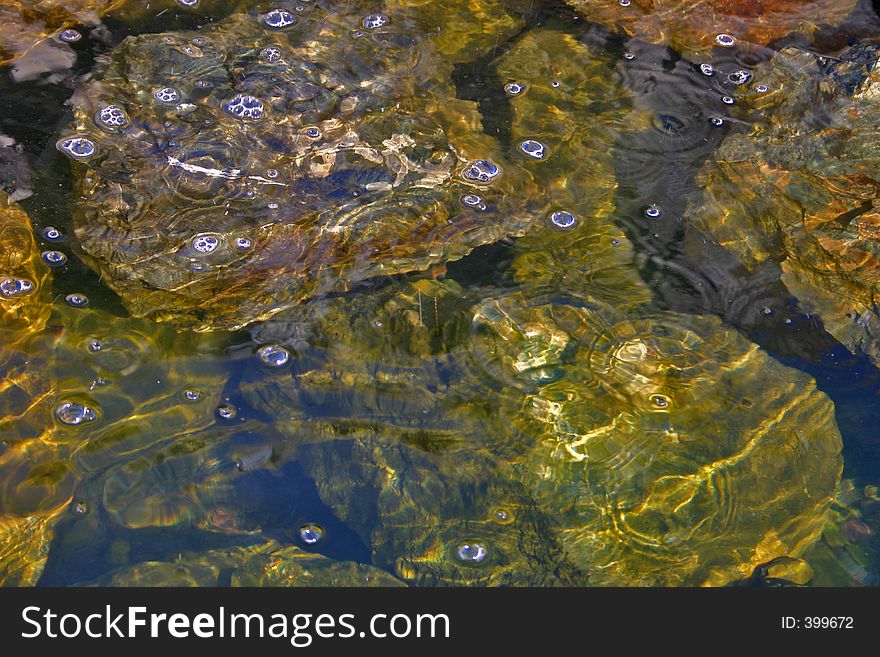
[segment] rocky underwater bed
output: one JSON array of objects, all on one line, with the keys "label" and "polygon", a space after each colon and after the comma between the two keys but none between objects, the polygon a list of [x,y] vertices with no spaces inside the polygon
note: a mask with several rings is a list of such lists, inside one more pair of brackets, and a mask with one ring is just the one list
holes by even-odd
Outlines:
[{"label": "rocky underwater bed", "polygon": [[880,15],[871,0],[306,0],[283,2],[200,0],[0,0],[0,581],[3,585],[562,586],[878,585],[880,574],[880,320],[874,298],[880,281]]}]

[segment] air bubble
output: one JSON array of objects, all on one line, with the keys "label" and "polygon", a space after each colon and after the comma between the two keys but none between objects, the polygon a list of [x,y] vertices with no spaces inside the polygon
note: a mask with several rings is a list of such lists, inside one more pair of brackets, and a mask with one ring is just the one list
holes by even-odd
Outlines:
[{"label": "air bubble", "polygon": [[731,35],[724,33],[716,35],[715,40],[716,44],[722,47],[733,47],[736,43],[736,39]]},{"label": "air bubble", "polygon": [[525,140],[520,145],[520,150],[527,155],[535,159],[543,159],[545,156],[545,149],[544,145],[537,141],[533,140]]},{"label": "air bubble", "polygon": [[75,426],[88,423],[97,419],[97,412],[88,406],[79,402],[67,401],[60,404],[55,408],[54,413],[57,420],[63,424],[71,426]]},{"label": "air bubble", "polygon": [[722,102],[729,105],[733,105],[735,102],[734,98],[729,96],[725,96],[721,98]]},{"label": "air bubble", "polygon": [[218,416],[223,419],[228,420],[234,419],[237,415],[237,409],[234,405],[228,404],[221,404],[216,410]]},{"label": "air bubble", "polygon": [[274,29],[284,29],[293,25],[297,22],[296,17],[290,12],[284,9],[272,9],[262,19],[263,24]]},{"label": "air bubble", "polygon": [[73,43],[77,42],[82,39],[82,34],[76,30],[72,29],[65,29],[59,33],[58,38],[62,41],[68,43]]},{"label": "air bubble", "polygon": [[113,131],[126,127],[130,121],[128,116],[122,108],[116,105],[108,105],[98,111],[95,115],[95,121],[98,126],[108,130]]},{"label": "air bubble", "polygon": [[56,242],[63,241],[64,237],[60,230],[52,226],[48,226],[42,230],[42,237],[46,240],[52,242]]},{"label": "air bubble", "polygon": [[56,142],[56,148],[63,153],[72,159],[77,160],[87,160],[94,156],[97,152],[97,145],[91,140],[84,137],[67,137]]},{"label": "air bubble", "polygon": [[68,259],[66,255],[59,251],[49,250],[51,251],[44,251],[41,255],[44,262],[51,267],[59,267],[65,265]]},{"label": "air bubble", "polygon": [[266,176],[271,179],[277,178],[278,174],[278,171],[274,169],[270,169],[266,171]]},{"label": "air bubble", "polygon": [[223,111],[231,115],[241,119],[259,119],[265,117],[265,108],[261,100],[251,95],[242,94],[238,94],[233,97],[222,104]]},{"label": "air bubble", "polygon": [[621,244],[621,240],[615,238],[611,240],[611,245],[614,247],[619,247]]},{"label": "air bubble", "polygon": [[103,348],[103,343],[97,339],[93,339],[89,341],[87,348],[90,353],[95,353],[100,352]]},{"label": "air bubble", "polygon": [[86,503],[82,501],[78,501],[73,505],[72,510],[76,514],[81,516],[86,514],[88,511],[88,507]]},{"label": "air bubble", "polygon": [[155,99],[164,104],[176,104],[181,100],[182,96],[181,92],[177,89],[172,87],[166,87],[154,91],[153,96]]},{"label": "air bubble", "polygon": [[252,242],[248,237],[236,237],[235,244],[238,249],[245,250],[250,249],[252,245]]},{"label": "air bubble", "polygon": [[385,26],[389,22],[389,18],[382,14],[373,14],[364,18],[362,22],[363,27],[367,29],[374,29]]},{"label": "air bubble", "polygon": [[620,6],[625,7],[629,7],[631,4],[631,0],[619,0],[619,2]]},{"label": "air bubble", "polygon": [[555,81],[551,82],[551,87],[556,88],[560,87],[561,85],[562,84],[558,81]]},{"label": "air bubble", "polygon": [[516,82],[511,82],[506,84],[504,88],[505,92],[511,95],[518,95],[525,91],[526,85],[522,83]]},{"label": "air bubble", "polygon": [[707,76],[711,76],[714,75],[715,71],[714,67],[711,64],[705,63],[700,64],[700,69],[703,74]]},{"label": "air bubble", "polygon": [[644,216],[648,218],[655,219],[662,217],[663,212],[661,208],[657,204],[653,204],[643,209]]},{"label": "air bubble", "polygon": [[33,292],[35,288],[35,284],[31,281],[27,279],[15,277],[5,277],[0,282],[0,295],[4,298],[15,298],[25,296]]},{"label": "air bubble", "polygon": [[220,243],[218,236],[208,234],[194,236],[191,242],[192,248],[199,253],[207,254],[216,250]]},{"label": "air bubble", "polygon": [[669,398],[663,395],[652,395],[650,400],[655,407],[660,408],[667,408],[670,404]]},{"label": "air bubble", "polygon": [[194,7],[198,5],[199,0],[177,0],[178,4],[179,4],[186,7]]},{"label": "air bubble", "polygon": [[623,54],[623,58],[626,60],[633,60],[637,57],[634,53],[630,52],[627,52]]},{"label": "air bubble", "polygon": [[466,170],[462,174],[465,179],[483,183],[489,182],[500,174],[500,168],[494,163],[488,160],[478,160],[471,163]]},{"label": "air bubble", "polygon": [[284,366],[289,360],[290,356],[289,352],[282,346],[276,344],[272,344],[261,347],[258,351],[258,355],[261,361],[268,366],[276,368]]},{"label": "air bubble", "polygon": [[755,87],[755,91],[759,93],[766,93],[770,90],[768,86],[763,84],[760,84]]},{"label": "air bubble", "polygon": [[188,388],[183,391],[183,397],[188,401],[196,401],[201,398],[201,393],[198,389]]},{"label": "air bubble", "polygon": [[80,308],[85,307],[90,303],[86,295],[79,293],[71,293],[66,296],[65,299],[68,304],[73,307]]},{"label": "air bubble", "polygon": [[278,203],[272,202],[266,205],[270,209],[278,209],[279,205]]},{"label": "air bubble", "polygon": [[710,118],[710,123],[714,126],[719,127],[723,125],[725,120],[721,117],[717,116],[714,116]]},{"label": "air bubble", "polygon": [[459,560],[466,563],[475,564],[483,562],[488,555],[488,549],[482,543],[476,542],[467,542],[459,545],[456,549],[456,555]]},{"label": "air bubble", "polygon": [[301,526],[299,530],[299,536],[303,543],[310,546],[315,545],[322,541],[326,534],[325,530],[319,525],[312,523]]},{"label": "air bubble", "polygon": [[318,128],[313,126],[305,129],[305,133],[309,138],[316,139],[320,138],[322,135],[321,130]]},{"label": "air bubble", "polygon": [[550,221],[555,227],[564,230],[572,229],[578,222],[578,221],[574,214],[566,210],[560,210],[552,213],[550,217]]}]

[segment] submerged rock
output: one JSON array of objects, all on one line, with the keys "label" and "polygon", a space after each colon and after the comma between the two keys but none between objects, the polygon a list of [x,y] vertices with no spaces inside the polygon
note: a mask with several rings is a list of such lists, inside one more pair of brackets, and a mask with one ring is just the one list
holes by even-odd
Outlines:
[{"label": "submerged rock", "polygon": [[793,49],[785,49],[756,72],[772,91],[755,101],[757,123],[751,133],[730,135],[719,149],[715,161],[705,165],[700,182],[705,191],[701,203],[692,203],[685,218],[691,228],[716,241],[738,257],[747,272],[771,265],[777,266],[781,279],[807,313],[818,315],[828,331],[851,351],[863,350],[876,362],[880,362],[880,343],[875,336],[880,325],[874,296],[880,277],[877,236],[880,219],[876,211],[880,178],[877,174],[879,149],[876,126],[880,116],[878,50],[872,46],[857,46],[833,62]]},{"label": "submerged rock", "polygon": [[620,27],[629,35],[646,41],[668,45],[682,52],[693,53],[705,52],[714,47],[734,47],[738,41],[763,45],[794,33],[810,36],[821,26],[838,25],[854,11],[858,0],[566,0],[588,20]]},{"label": "submerged rock", "polygon": [[624,89],[608,55],[598,53],[570,35],[539,27],[521,36],[494,64],[510,98],[512,147],[539,186],[551,192],[552,206],[512,247],[514,257],[511,267],[517,284],[531,295],[550,293],[593,293],[634,307],[649,300],[649,292],[638,276],[632,244],[611,218],[617,186],[612,150],[621,133],[631,128],[629,122],[632,104],[631,94]]},{"label": "submerged rock", "polygon": [[56,460],[57,450],[47,438],[52,425],[51,416],[45,412],[53,391],[53,379],[46,371],[46,354],[29,354],[29,344],[43,332],[51,312],[49,269],[41,260],[28,215],[3,197],[0,201],[0,378],[0,469],[4,473],[0,485],[0,585],[33,585],[39,577],[44,566],[56,516],[67,504],[71,488],[64,482],[67,469],[62,462]]},{"label": "submerged rock", "polygon": [[[272,315],[307,298],[344,290],[367,278],[422,269],[464,256],[474,247],[525,231],[547,205],[547,194],[520,166],[506,161],[495,144],[481,132],[475,104],[457,100],[447,74],[456,58],[449,43],[435,43],[434,32],[425,35],[420,3],[400,3],[383,26],[364,28],[362,17],[346,3],[327,2],[315,8],[319,15],[281,30],[270,26],[263,15],[240,14],[193,33],[149,34],[126,39],[112,55],[102,79],[77,92],[77,124],[57,145],[74,161],[82,199],[74,216],[75,235],[84,257],[122,297],[132,313],[204,330],[236,328]],[[461,200],[469,194],[485,196],[488,208],[474,208]]]},{"label": "submerged rock", "polygon": [[339,587],[391,587],[404,585],[401,581],[382,571],[367,564],[334,561],[293,546],[283,546],[272,541],[249,547],[239,547],[202,553],[185,553],[173,562],[152,561],[117,570],[89,585],[106,586],[188,587],[237,586],[267,586],[290,587],[318,586]]},{"label": "submerged rock", "polygon": [[713,317],[637,312],[626,315],[595,299],[543,302],[514,296],[487,301],[476,313],[476,347],[491,379],[522,391],[524,396],[509,395],[498,412],[509,428],[507,440],[523,450],[511,466],[561,533],[565,550],[573,562],[590,570],[591,583],[618,585],[676,585],[717,584],[749,576],[755,567],[778,556],[799,557],[820,535],[841,474],[841,439],[834,421],[832,404],[807,375],[782,366]]}]

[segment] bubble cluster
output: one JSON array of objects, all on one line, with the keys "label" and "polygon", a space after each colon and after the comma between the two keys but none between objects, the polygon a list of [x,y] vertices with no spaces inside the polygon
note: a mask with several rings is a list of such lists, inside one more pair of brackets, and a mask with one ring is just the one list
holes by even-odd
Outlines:
[{"label": "bubble cluster", "polygon": [[385,26],[389,22],[389,18],[382,14],[373,14],[365,17],[362,22],[363,27],[367,29],[374,29]]},{"label": "bubble cluster", "polygon": [[736,39],[731,35],[724,33],[719,33],[715,38],[715,43],[720,46],[728,48],[733,47],[736,43]]},{"label": "bubble cluster", "polygon": [[737,85],[742,85],[747,83],[752,79],[752,74],[745,70],[738,70],[728,75],[728,80],[733,83]]},{"label": "bubble cluster", "polygon": [[76,30],[68,28],[61,31],[58,36],[59,40],[68,43],[73,43],[77,42],[82,39],[82,34]]},{"label": "bubble cluster", "polygon": [[203,254],[211,253],[217,249],[220,243],[219,239],[216,235],[210,234],[203,234],[192,237],[191,244],[192,248],[196,251]]},{"label": "bubble cluster", "polygon": [[263,24],[274,29],[284,29],[293,25],[297,22],[296,18],[290,11],[283,9],[277,8],[269,11],[262,19]]},{"label": "bubble cluster", "polygon": [[559,210],[552,213],[550,217],[550,221],[552,225],[559,229],[566,230],[573,228],[578,222],[578,221],[574,214],[566,210]]},{"label": "bubble cluster", "polygon": [[25,296],[34,291],[35,287],[34,283],[27,279],[16,277],[4,277],[0,282],[0,295],[5,298],[15,298]]},{"label": "bubble cluster", "polygon": [[155,99],[164,104],[176,104],[181,100],[182,96],[181,92],[177,89],[172,87],[165,87],[155,91],[153,95]]},{"label": "bubble cluster", "polygon": [[486,546],[478,542],[466,542],[457,546],[455,553],[457,558],[464,563],[475,564],[483,562],[488,555],[488,550]]},{"label": "bubble cluster", "polygon": [[71,293],[66,296],[65,299],[68,304],[73,307],[79,308],[86,307],[89,303],[89,301],[85,294],[79,293]]},{"label": "bubble cluster", "polygon": [[42,252],[41,257],[44,262],[51,267],[60,267],[67,263],[67,257],[63,252],[52,250]]},{"label": "bubble cluster", "polygon": [[116,105],[108,105],[98,111],[95,115],[95,121],[98,126],[110,130],[117,130],[126,127],[130,121],[128,115],[123,109]]},{"label": "bubble cluster", "polygon": [[243,94],[238,94],[233,97],[222,104],[223,111],[231,115],[241,119],[259,119],[265,117],[265,108],[261,100],[251,95]]},{"label": "bubble cluster", "polygon": [[520,145],[520,150],[531,158],[538,159],[543,159],[546,153],[544,145],[537,141],[531,139],[523,141]]},{"label": "bubble cluster", "polygon": [[83,403],[72,401],[66,401],[59,404],[54,411],[55,416],[60,423],[71,426],[75,426],[85,424],[96,420],[98,416],[96,411]]},{"label": "bubble cluster", "polygon": [[506,84],[504,88],[505,92],[511,95],[519,95],[525,91],[526,85],[522,83],[516,82],[511,82]]},{"label": "bubble cluster", "polygon": [[465,179],[483,183],[489,182],[500,174],[500,168],[494,163],[488,160],[478,160],[471,163],[468,167],[462,174]]},{"label": "bubble cluster", "polygon": [[258,356],[265,365],[276,368],[284,366],[289,360],[290,356],[289,352],[282,346],[275,344],[262,346],[258,351]]},{"label": "bubble cluster", "polygon": [[85,137],[70,137],[60,139],[56,144],[56,148],[61,152],[72,159],[77,160],[87,160],[94,156],[97,152],[97,147],[95,142]]},{"label": "bubble cluster", "polygon": [[259,54],[259,59],[267,63],[276,63],[282,59],[282,52],[280,48],[276,46],[271,46],[263,49]]},{"label": "bubble cluster", "polygon": [[461,197],[462,204],[468,207],[475,208],[481,210],[487,209],[481,196],[474,194],[466,194]]},{"label": "bubble cluster", "polygon": [[303,543],[307,545],[315,545],[322,541],[326,534],[325,530],[319,525],[312,523],[304,525],[299,529],[299,536]]}]

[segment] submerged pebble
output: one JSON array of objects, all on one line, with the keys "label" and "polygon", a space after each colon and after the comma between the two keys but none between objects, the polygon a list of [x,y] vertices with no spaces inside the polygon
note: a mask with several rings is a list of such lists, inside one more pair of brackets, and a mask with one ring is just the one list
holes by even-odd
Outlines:
[{"label": "submerged pebble", "polygon": [[265,108],[261,100],[253,96],[245,94],[238,94],[233,97],[222,104],[223,111],[231,115],[241,119],[259,119],[264,117],[265,113]]}]

